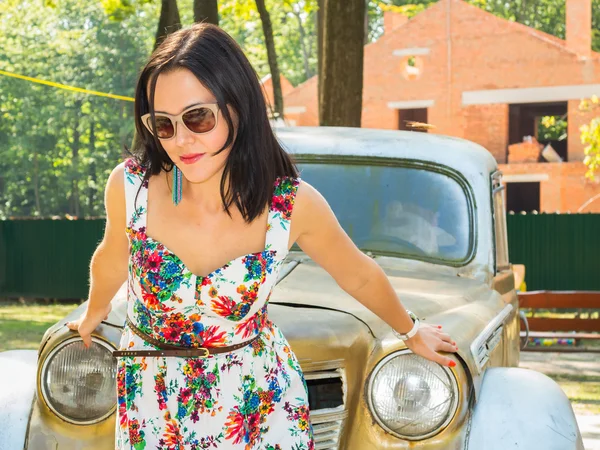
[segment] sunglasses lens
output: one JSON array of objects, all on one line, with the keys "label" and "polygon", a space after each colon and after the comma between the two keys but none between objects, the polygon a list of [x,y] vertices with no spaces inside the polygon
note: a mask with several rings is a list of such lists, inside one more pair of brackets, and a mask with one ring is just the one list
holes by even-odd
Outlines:
[{"label": "sunglasses lens", "polygon": [[216,121],[215,115],[211,109],[203,107],[201,107],[189,111],[184,114],[182,118],[185,124],[192,132],[199,133],[204,133],[210,131],[215,127]]},{"label": "sunglasses lens", "polygon": [[172,121],[167,117],[156,116],[156,125],[157,137],[164,139],[172,137],[174,134],[174,127]]}]

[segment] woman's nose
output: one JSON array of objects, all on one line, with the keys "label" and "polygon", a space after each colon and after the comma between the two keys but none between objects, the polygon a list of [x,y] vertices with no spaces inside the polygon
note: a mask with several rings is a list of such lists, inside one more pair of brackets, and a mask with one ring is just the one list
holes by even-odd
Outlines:
[{"label": "woman's nose", "polygon": [[183,146],[188,144],[193,141],[193,137],[191,132],[181,123],[177,120],[176,127],[176,132],[175,136],[176,142],[178,146]]}]

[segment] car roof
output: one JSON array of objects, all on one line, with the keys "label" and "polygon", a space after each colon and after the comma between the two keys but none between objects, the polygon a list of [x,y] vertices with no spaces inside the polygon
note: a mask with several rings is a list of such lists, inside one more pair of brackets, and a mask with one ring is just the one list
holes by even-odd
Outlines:
[{"label": "car roof", "polygon": [[[330,155],[409,159],[414,159],[446,165],[463,173],[479,172],[486,177],[498,168],[495,158],[483,146],[464,139],[421,132],[347,127],[275,127],[275,133],[287,151],[292,154]],[[481,173],[484,169],[486,173]]]}]

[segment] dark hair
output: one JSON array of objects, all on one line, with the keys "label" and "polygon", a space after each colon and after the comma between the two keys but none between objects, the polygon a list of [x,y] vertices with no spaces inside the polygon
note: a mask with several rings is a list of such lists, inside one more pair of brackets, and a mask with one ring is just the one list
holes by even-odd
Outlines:
[{"label": "dark hair", "polygon": [[[154,129],[155,125],[154,96],[158,74],[184,68],[192,72],[196,77],[215,97],[229,129],[227,140],[218,153],[233,144],[225,165],[220,187],[220,192],[225,210],[231,217],[229,209],[233,203],[238,207],[246,222],[251,223],[271,201],[274,183],[278,177],[298,177],[298,171],[291,157],[284,150],[274,134],[268,117],[266,104],[259,78],[240,47],[230,35],[216,25],[197,23],[169,35],[154,51],[139,76],[135,96],[134,117],[138,140],[132,155],[145,170],[143,184],[153,175],[159,174],[161,170],[169,171],[173,169],[174,164],[158,140],[142,123],[141,116],[150,112]],[[237,136],[227,104],[233,109],[238,117]],[[224,185],[229,175],[229,186]],[[146,95],[149,86],[150,100]]]}]

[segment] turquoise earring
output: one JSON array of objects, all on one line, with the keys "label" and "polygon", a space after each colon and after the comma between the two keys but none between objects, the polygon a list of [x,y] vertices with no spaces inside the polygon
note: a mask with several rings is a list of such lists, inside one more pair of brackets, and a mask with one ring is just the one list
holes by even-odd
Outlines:
[{"label": "turquoise earring", "polygon": [[173,175],[172,198],[173,204],[177,205],[180,203],[182,195],[182,173],[180,169],[174,164]]}]

